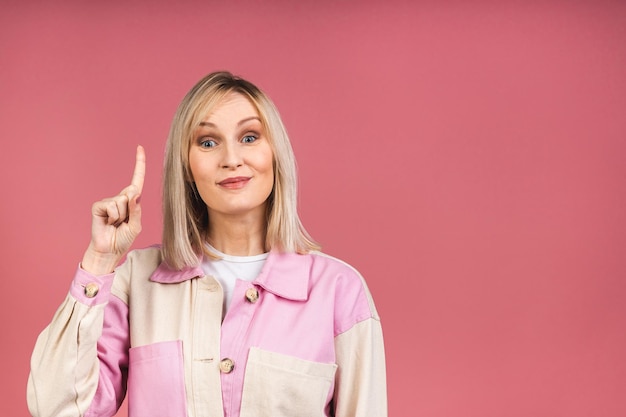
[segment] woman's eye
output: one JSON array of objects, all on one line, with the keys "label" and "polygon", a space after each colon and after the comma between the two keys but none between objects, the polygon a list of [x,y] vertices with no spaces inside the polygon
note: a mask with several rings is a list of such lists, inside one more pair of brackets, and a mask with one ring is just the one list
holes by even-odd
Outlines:
[{"label": "woman's eye", "polygon": [[204,148],[211,148],[216,146],[217,144],[214,140],[210,139],[205,139],[207,140],[201,140],[200,142],[200,146]]},{"label": "woman's eye", "polygon": [[244,143],[251,143],[257,140],[257,137],[253,135],[247,135],[243,137],[241,141]]}]

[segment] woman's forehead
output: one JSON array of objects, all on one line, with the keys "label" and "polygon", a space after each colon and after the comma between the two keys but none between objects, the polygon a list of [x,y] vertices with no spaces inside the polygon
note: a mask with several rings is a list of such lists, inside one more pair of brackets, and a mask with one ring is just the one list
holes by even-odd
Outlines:
[{"label": "woman's forehead", "polygon": [[255,118],[260,120],[260,116],[256,106],[249,98],[238,92],[230,92],[221,98],[209,109],[204,110],[203,114],[200,114],[200,121],[205,123],[216,124],[220,122],[224,122],[233,121],[238,122],[239,120]]}]

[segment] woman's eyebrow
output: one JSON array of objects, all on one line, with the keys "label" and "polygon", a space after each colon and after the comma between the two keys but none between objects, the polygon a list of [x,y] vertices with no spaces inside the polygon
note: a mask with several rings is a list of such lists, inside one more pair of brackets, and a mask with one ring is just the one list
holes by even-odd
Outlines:
[{"label": "woman's eyebrow", "polygon": [[[240,126],[250,121],[255,120],[259,122],[261,121],[259,117],[255,116],[250,117],[240,120],[237,124],[237,126]],[[206,121],[201,121],[199,124],[200,127],[211,127],[215,128],[217,127],[214,123]]]}]

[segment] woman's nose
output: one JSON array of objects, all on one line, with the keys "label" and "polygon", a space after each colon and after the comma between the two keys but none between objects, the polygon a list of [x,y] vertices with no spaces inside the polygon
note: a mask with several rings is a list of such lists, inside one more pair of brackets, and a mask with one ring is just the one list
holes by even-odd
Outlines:
[{"label": "woman's nose", "polygon": [[236,144],[229,144],[224,147],[223,158],[221,164],[221,168],[235,168],[243,165],[243,159],[241,153]]}]

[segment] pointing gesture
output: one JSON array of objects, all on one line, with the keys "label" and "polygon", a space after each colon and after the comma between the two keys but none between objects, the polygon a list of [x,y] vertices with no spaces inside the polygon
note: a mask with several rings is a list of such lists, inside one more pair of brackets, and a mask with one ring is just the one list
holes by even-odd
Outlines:
[{"label": "pointing gesture", "polygon": [[145,156],[145,152],[142,146],[138,146],[136,153],[136,159],[135,166],[131,182],[131,187],[135,187],[137,191],[138,195],[140,195],[142,191],[145,177],[146,160]]},{"label": "pointing gesture", "polygon": [[142,146],[137,146],[136,161],[131,183],[116,196],[104,199],[93,204],[92,209],[92,228],[90,245],[85,253],[81,264],[82,268],[93,274],[98,275],[112,272],[119,262],[129,249],[141,230],[141,208],[139,200],[143,187],[146,163],[145,152]]}]

